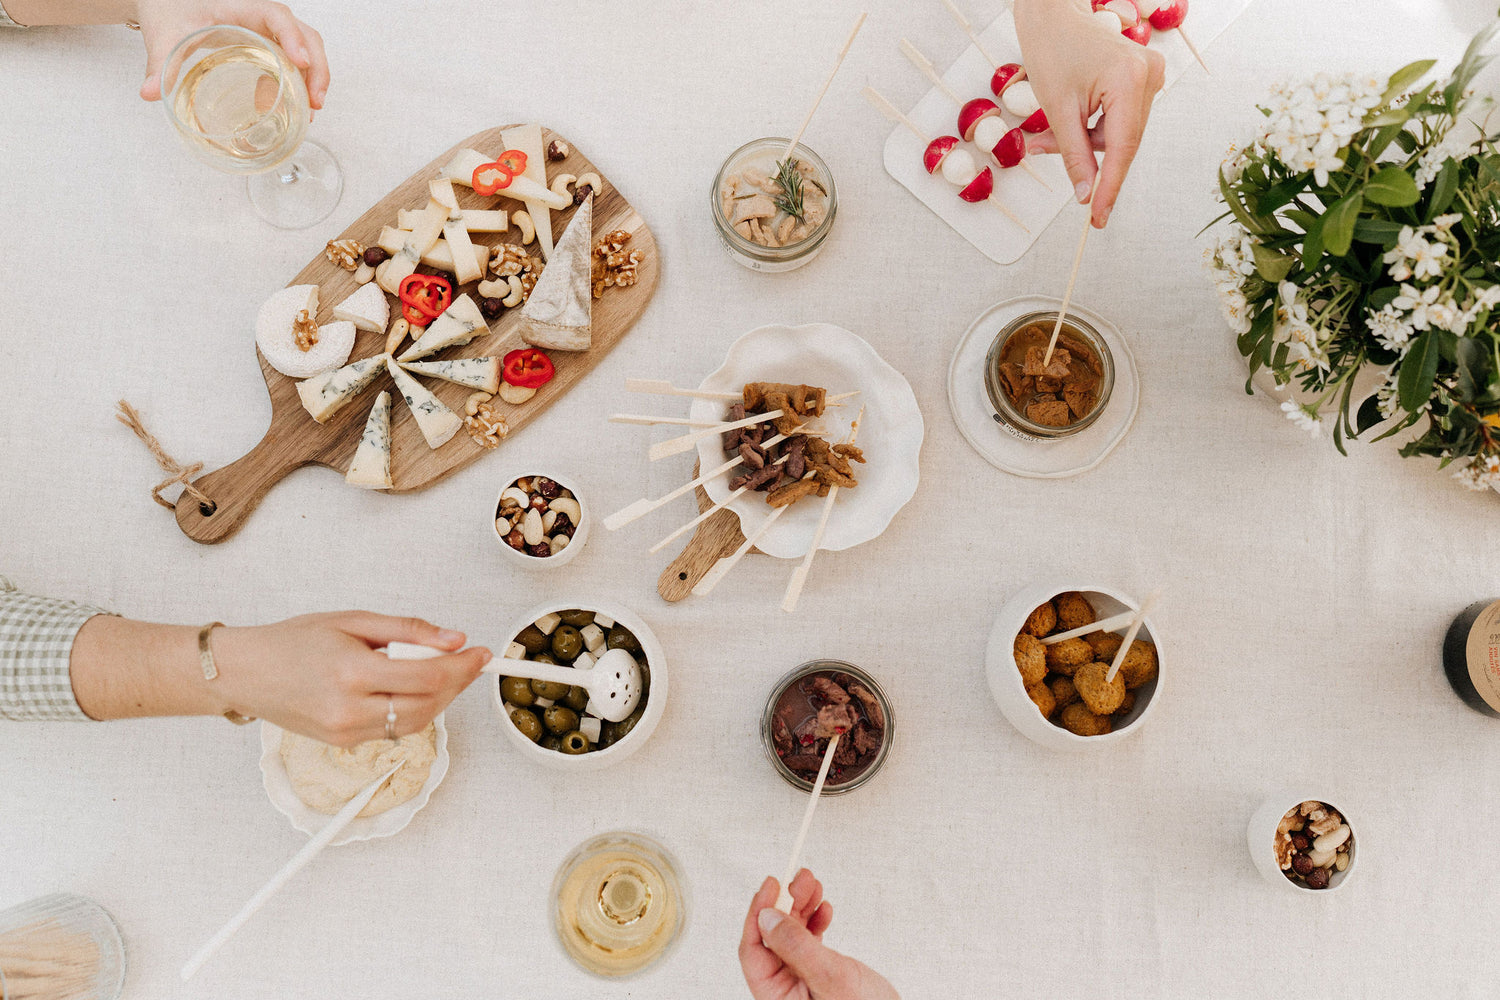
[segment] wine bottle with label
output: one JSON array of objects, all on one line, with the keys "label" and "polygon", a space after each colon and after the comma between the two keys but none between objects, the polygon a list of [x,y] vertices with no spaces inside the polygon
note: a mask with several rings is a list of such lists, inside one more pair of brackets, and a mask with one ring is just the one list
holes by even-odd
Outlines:
[{"label": "wine bottle with label", "polygon": [[1485,715],[1500,719],[1500,600],[1478,602],[1468,607],[1456,617],[1447,632],[1443,646],[1443,663],[1448,682],[1467,705]]}]

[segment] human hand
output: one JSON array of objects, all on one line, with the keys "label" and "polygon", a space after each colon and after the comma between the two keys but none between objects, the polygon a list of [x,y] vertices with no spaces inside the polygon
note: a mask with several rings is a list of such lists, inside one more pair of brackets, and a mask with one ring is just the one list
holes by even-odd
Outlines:
[{"label": "human hand", "polygon": [[[1091,210],[1092,225],[1104,228],[1141,140],[1155,95],[1163,87],[1165,63],[1161,55],[1095,23],[1086,0],[1015,0],[1014,16],[1027,74],[1050,125],[1049,131],[1030,138],[1028,152],[1061,154],[1079,202],[1088,202],[1098,174]],[[1087,123],[1096,110],[1103,113],[1091,130]],[[1095,151],[1104,152],[1102,165],[1096,164]]]},{"label": "human hand", "polygon": [[293,16],[287,5],[271,0],[138,0],[136,17],[147,52],[146,77],[140,89],[141,98],[152,102],[161,98],[161,73],[167,57],[178,42],[194,31],[217,24],[239,25],[275,41],[303,73],[312,109],[322,109],[330,80],[328,61],[320,33]]},{"label": "human hand", "polygon": [[[234,710],[331,744],[347,747],[384,736],[388,705],[396,710],[398,736],[421,731],[474,679],[493,654],[481,646],[462,650],[465,635],[413,618],[400,618],[354,611],[307,615],[264,626],[215,629],[210,639],[221,676],[207,685]],[[420,660],[392,660],[375,650],[393,640],[444,649],[448,655]]]},{"label": "human hand", "polygon": [[804,867],[790,883],[793,905],[789,917],[774,908],[780,884],[769,876],[754,897],[748,911],[738,952],[744,976],[754,1000],[900,1000],[890,983],[863,964],[822,945],[822,937],[832,920],[832,906],[822,899],[822,884]]}]

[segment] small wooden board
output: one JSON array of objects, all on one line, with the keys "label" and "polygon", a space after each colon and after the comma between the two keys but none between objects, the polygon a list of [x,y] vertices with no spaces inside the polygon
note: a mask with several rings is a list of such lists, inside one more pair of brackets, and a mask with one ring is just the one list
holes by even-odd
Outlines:
[{"label": "small wooden board", "polygon": [[[724,508],[698,526],[686,547],[663,571],[659,577],[657,588],[660,595],[670,603],[685,599],[719,559],[732,554],[745,540],[738,517],[732,509]],[[694,489],[700,514],[713,506],[713,502],[701,486]],[[695,462],[693,478],[699,476],[699,467]],[[760,551],[753,548],[750,555]]]},{"label": "small wooden board", "polygon": [[[270,489],[293,470],[314,463],[344,471],[352,459],[371,406],[381,389],[394,389],[388,372],[324,424],[315,423],[300,403],[295,380],[277,373],[257,351],[272,403],[271,425],[261,442],[241,459],[195,480],[193,485],[214,501],[211,509],[187,499],[176,506],[176,521],[187,536],[201,543],[219,543],[236,532]],[[620,228],[634,234],[627,249],[643,251],[637,285],[609,289],[593,303],[592,346],[586,353],[550,352],[557,375],[524,405],[510,406],[496,397],[491,407],[505,417],[512,435],[546,409],[598,363],[634,325],[654,293],[659,274],[659,252],[649,227],[613,184],[573,143],[569,157],[547,165],[547,175],[599,173],[605,185],[594,206],[594,238]],[[397,397],[392,404],[392,492],[407,492],[431,485],[488,453],[462,430],[438,450],[429,449],[408,409]],[[504,148],[500,134],[507,126],[483,131],[460,141],[402,183],[334,239],[352,238],[368,246],[377,243],[382,227],[395,224],[399,209],[421,209],[428,203],[428,183],[461,147],[471,147],[497,156]],[[332,320],[332,308],[359,287],[352,274],[331,262],[321,253],[288,283],[320,285],[318,323]],[[441,352],[426,360],[501,355],[520,346],[518,306],[490,323],[491,335]],[[418,379],[460,415],[472,390],[425,377]],[[480,196],[458,185],[454,186],[462,208],[521,208],[517,201]],[[350,360],[383,352],[386,333],[359,332]],[[489,245],[520,241],[514,225],[507,233],[471,235],[474,242]],[[554,236],[559,238],[577,208],[550,213]],[[543,145],[562,137],[544,127]],[[477,296],[471,283],[455,290]],[[536,242],[525,248],[534,256],[541,256]],[[252,330],[253,315],[237,325]],[[400,314],[392,296],[392,317]]]}]

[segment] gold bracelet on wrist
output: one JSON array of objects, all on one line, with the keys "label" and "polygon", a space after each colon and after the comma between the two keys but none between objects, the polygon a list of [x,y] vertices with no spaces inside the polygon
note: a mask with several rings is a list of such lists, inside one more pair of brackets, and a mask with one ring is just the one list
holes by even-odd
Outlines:
[{"label": "gold bracelet on wrist", "polygon": [[[214,629],[224,625],[220,622],[211,622],[200,629],[198,633],[198,648],[201,670],[205,680],[213,682],[219,674],[210,642],[211,634]],[[232,709],[227,709],[222,713],[224,717],[236,725],[244,725],[254,721],[254,718],[245,716]]]}]

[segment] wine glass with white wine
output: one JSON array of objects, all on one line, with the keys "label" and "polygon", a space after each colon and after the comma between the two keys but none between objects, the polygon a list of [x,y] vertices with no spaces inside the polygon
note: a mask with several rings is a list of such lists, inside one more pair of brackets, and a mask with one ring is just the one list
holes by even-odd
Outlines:
[{"label": "wine glass with white wine", "polygon": [[163,103],[171,122],[194,155],[220,171],[247,174],[247,193],[258,214],[275,227],[289,229],[306,228],[324,219],[339,202],[343,181],[337,162],[325,148],[304,139],[310,119],[309,99],[302,74],[277,44],[259,34],[238,26],[218,25],[203,29],[184,38],[171,53],[162,72]]}]

